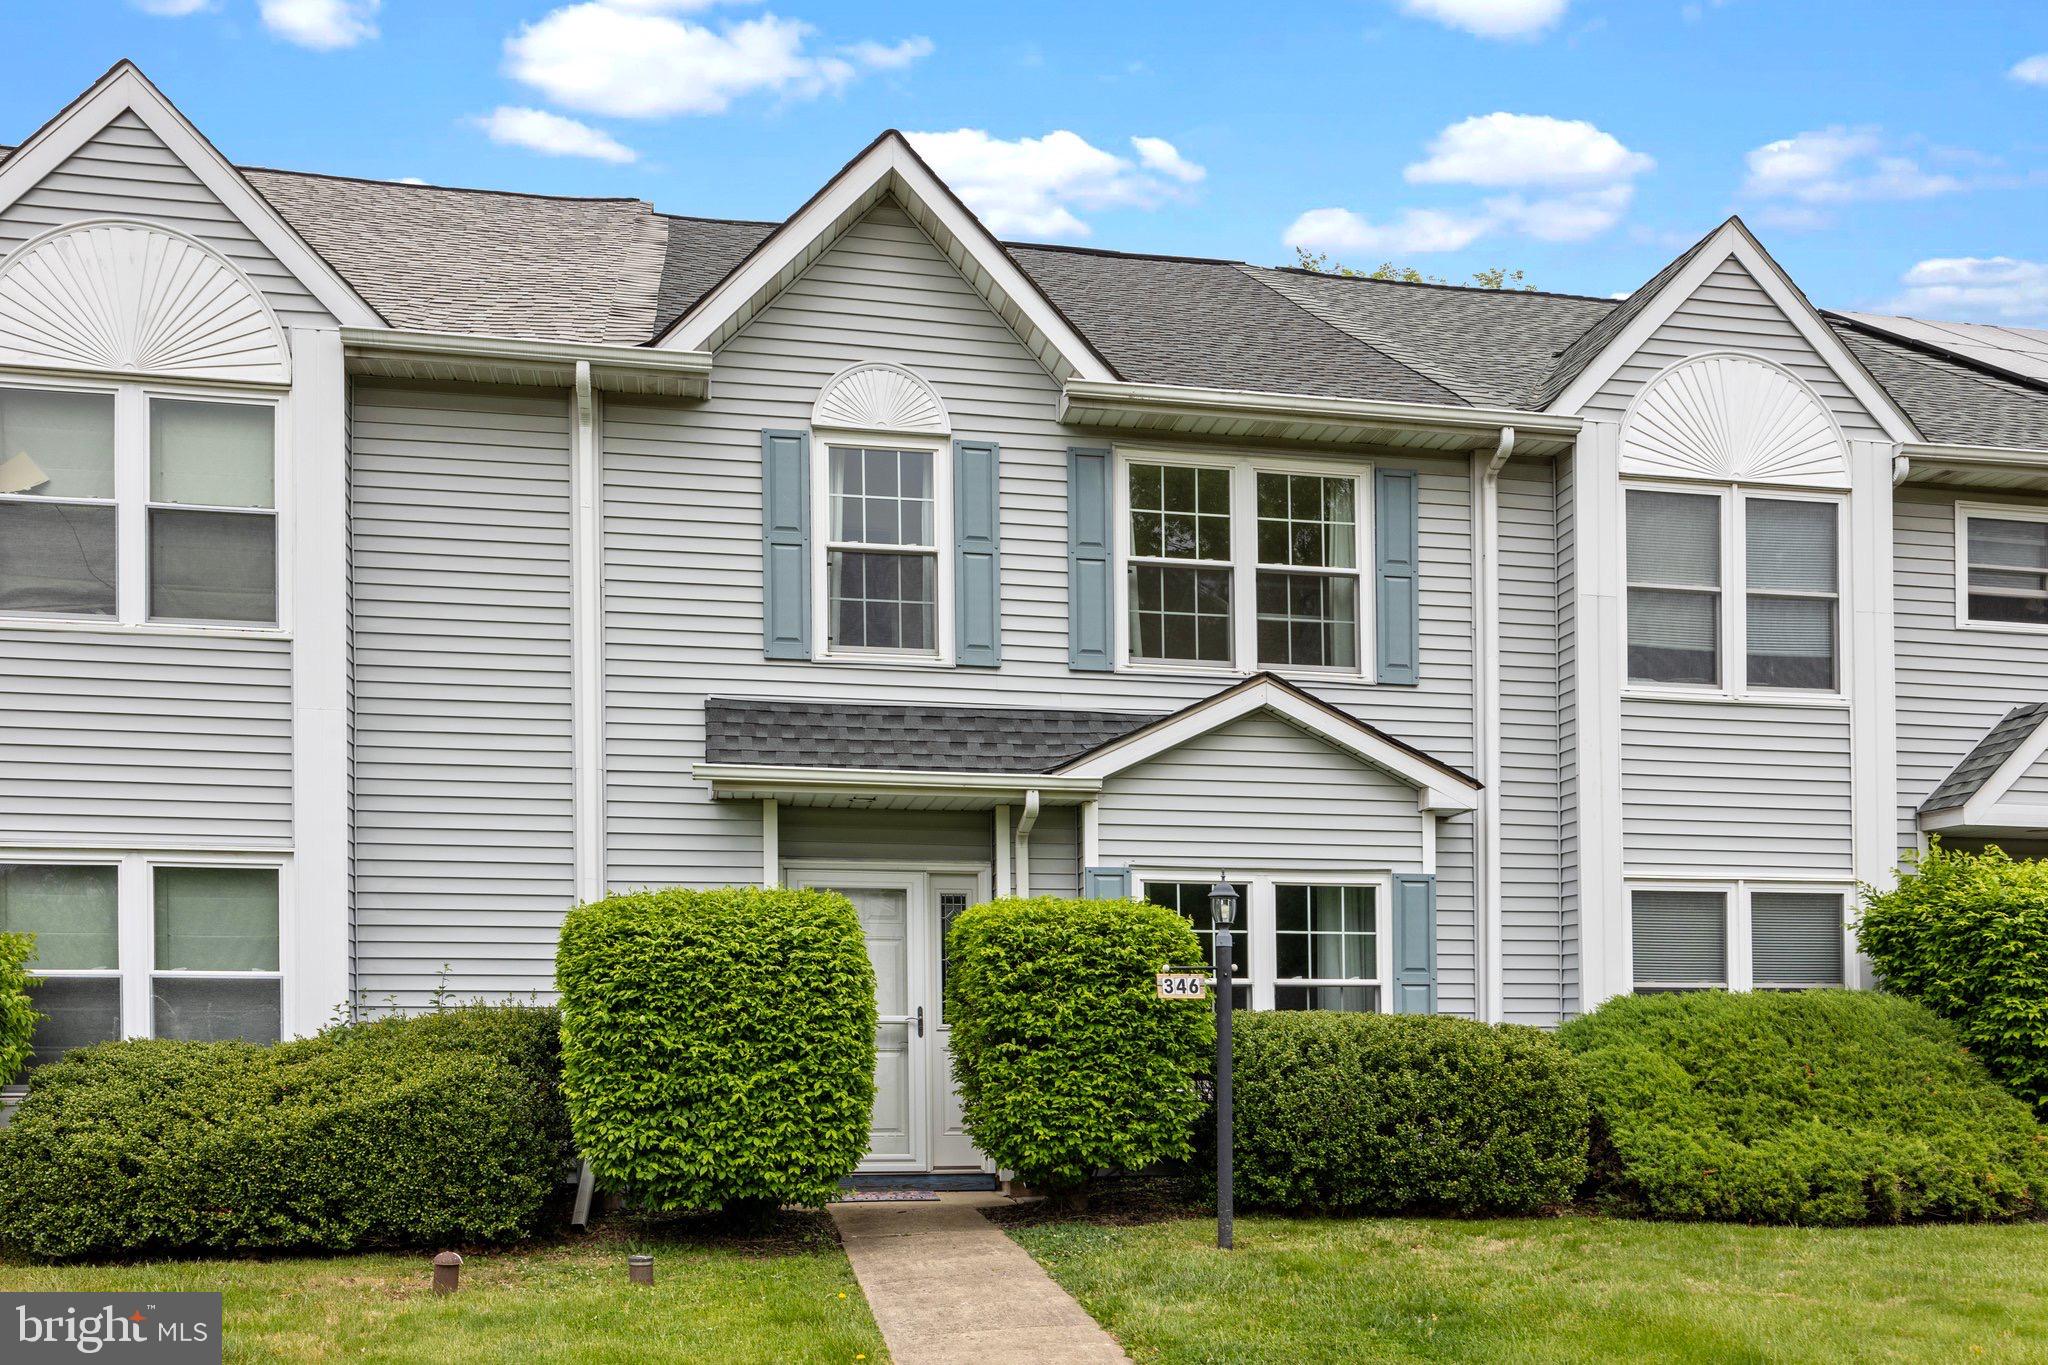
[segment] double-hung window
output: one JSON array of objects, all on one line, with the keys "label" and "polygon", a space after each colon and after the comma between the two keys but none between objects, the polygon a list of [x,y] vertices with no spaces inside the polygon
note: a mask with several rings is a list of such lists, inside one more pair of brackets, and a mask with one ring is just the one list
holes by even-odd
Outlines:
[{"label": "double-hung window", "polygon": [[1629,682],[1720,690],[1736,695],[1776,691],[1834,692],[1840,687],[1840,500],[1730,491],[1697,492],[1635,486],[1626,493],[1626,557]]},{"label": "double-hung window", "polygon": [[[1174,910],[1190,923],[1202,945],[1204,962],[1213,966],[1216,962],[1216,927],[1209,901],[1210,881],[1148,881],[1144,887],[1145,899]],[[1230,963],[1234,1006],[1248,1009],[1251,1004],[1251,934],[1246,911],[1249,905],[1248,885],[1233,881],[1232,886],[1239,896],[1239,917],[1234,925]]]},{"label": "double-hung window", "polygon": [[1382,998],[1376,887],[1368,885],[1305,885],[1282,882],[1274,887],[1276,959],[1274,997],[1275,1008],[1378,1012]]},{"label": "double-hung window", "polygon": [[32,1039],[34,1064],[55,1060],[73,1048],[123,1037],[274,1041],[281,1036],[280,868],[272,864],[156,862],[138,854],[0,863],[0,931],[35,935],[30,971],[43,982],[32,990],[33,1005],[43,1016]]},{"label": "double-hung window", "polygon": [[1322,669],[1357,674],[1364,666],[1366,592],[1363,577],[1366,486],[1362,471],[1220,456],[1200,459],[1133,456],[1121,465],[1124,659],[1131,664],[1228,669]]},{"label": "double-hung window", "polygon": [[1839,887],[1741,882],[1636,886],[1630,890],[1630,932],[1634,990],[1639,993],[1716,989],[1779,990],[1840,986],[1846,983],[1847,892]]},{"label": "double-hung window", "polygon": [[2048,508],[1958,506],[1958,558],[1959,618],[1963,625],[2048,629]]},{"label": "double-hung window", "polygon": [[266,628],[279,624],[276,452],[277,405],[270,401],[150,393],[138,385],[73,389],[0,385],[0,616]]},{"label": "double-hung window", "polygon": [[828,527],[826,554],[828,649],[834,653],[936,655],[939,650],[938,590],[939,578],[937,495],[934,452],[832,445],[827,449]]}]

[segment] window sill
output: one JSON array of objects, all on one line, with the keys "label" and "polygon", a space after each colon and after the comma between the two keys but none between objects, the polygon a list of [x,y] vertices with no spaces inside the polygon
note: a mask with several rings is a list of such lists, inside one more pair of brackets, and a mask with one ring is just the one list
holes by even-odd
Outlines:
[{"label": "window sill", "polygon": [[1116,666],[1113,671],[1117,675],[1147,678],[1168,678],[1202,680],[1226,683],[1241,682],[1260,673],[1270,673],[1293,680],[1298,679],[1316,682],[1376,686],[1376,680],[1356,670],[1299,668],[1271,666],[1249,671],[1232,667],[1214,667],[1178,666],[1166,663],[1126,662]]},{"label": "window sill", "polygon": [[1963,618],[1958,620],[1957,626],[1959,630],[1980,632],[2048,637],[2048,625],[2032,625],[2021,623],[1979,621]]},{"label": "window sill", "polygon": [[126,622],[72,618],[18,616],[0,616],[0,632],[57,632],[112,635],[290,641],[293,635],[287,628],[276,626],[251,626],[209,625],[151,622]]},{"label": "window sill", "polygon": [[826,654],[817,654],[810,660],[797,662],[868,668],[950,669],[957,666],[951,661],[931,655],[873,653],[869,654]]},{"label": "window sill", "polygon": [[1765,692],[1736,693],[1732,692],[1636,686],[1625,686],[1620,694],[1623,701],[1650,701],[1745,706],[1802,707],[1820,709],[1848,709],[1851,703],[1848,697],[1835,693],[1819,693],[1788,690],[1781,693]]}]

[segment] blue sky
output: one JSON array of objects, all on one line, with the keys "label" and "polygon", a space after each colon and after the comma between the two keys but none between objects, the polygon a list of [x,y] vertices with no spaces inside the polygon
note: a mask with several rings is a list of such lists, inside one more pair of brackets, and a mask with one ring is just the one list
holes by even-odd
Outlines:
[{"label": "blue sky", "polygon": [[882,127],[922,134],[924,151],[1003,236],[1283,264],[1300,243],[1359,267],[1392,260],[1457,280],[1490,265],[1522,269],[1538,287],[1603,295],[1630,289],[1730,212],[1740,212],[1819,304],[2048,326],[2048,8],[2034,0],[1955,0],[1951,4],[1791,0],[1342,0],[1280,12],[1204,3],[841,4],[820,0],[381,0],[13,0],[9,78],[0,88],[0,140],[20,140],[119,57],[132,57],[230,157],[245,164],[550,193],[640,196],[673,213],[783,218]]}]

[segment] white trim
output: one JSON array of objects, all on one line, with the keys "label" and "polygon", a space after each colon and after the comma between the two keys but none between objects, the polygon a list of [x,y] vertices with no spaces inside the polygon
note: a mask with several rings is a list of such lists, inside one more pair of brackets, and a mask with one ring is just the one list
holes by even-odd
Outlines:
[{"label": "white trim", "polygon": [[1082,802],[1080,815],[1082,867],[1084,875],[1087,869],[1099,865],[1100,851],[1100,824],[1099,801],[1094,798]]},{"label": "white trim", "polygon": [[572,525],[570,529],[571,559],[572,743],[574,778],[572,808],[574,879],[578,901],[587,902],[602,898],[606,891],[605,786],[605,716],[603,512],[603,474],[598,430],[602,412],[593,390],[589,361],[578,360],[570,403]]},{"label": "white trim", "polygon": [[712,350],[758,310],[859,215],[888,193],[907,200],[933,220],[988,279],[993,291],[1012,305],[1026,327],[1040,335],[1077,378],[1103,380],[1114,378],[1108,367],[986,230],[917,156],[902,136],[891,130],[863,152],[654,342],[658,349]]},{"label": "white trim", "polygon": [[2048,805],[2007,802],[2014,786],[2048,754],[2048,721],[2042,721],[1998,767],[1960,809],[1932,813],[1920,821],[1923,830],[2008,829],[2048,830]]},{"label": "white trim", "polygon": [[[889,362],[863,361],[844,367],[821,386],[810,417],[813,429],[915,437],[924,439],[951,436],[952,428],[946,405],[932,385],[907,367]],[[930,409],[928,420],[872,424],[834,420],[834,411],[859,400],[846,395],[846,390],[861,376],[871,374],[895,381],[899,398],[906,397]]]},{"label": "white trim", "polygon": [[[816,530],[810,538],[811,626],[815,662],[952,667],[955,657],[954,560],[954,464],[950,439],[926,434],[857,433],[827,428],[811,429],[809,482],[810,524]],[[831,648],[829,559],[833,549],[929,555],[933,562],[934,606],[934,646],[928,650],[897,650],[878,648]],[[880,450],[930,454],[933,497],[933,541],[930,547],[840,542],[831,537],[830,453],[835,446],[845,449]]]},{"label": "white trim", "polygon": [[132,63],[122,62],[0,164],[0,210],[10,205],[78,151],[123,111],[132,111],[340,324],[380,328],[385,322],[335,270],[306,243]]},{"label": "white trim", "polygon": [[1030,836],[1038,820],[1041,808],[1040,792],[1035,788],[1026,791],[1024,802],[1015,827],[1016,843],[1014,869],[1017,897],[1024,898],[1030,897]]},{"label": "white trim", "polygon": [[995,885],[997,896],[1010,896],[1014,885],[1012,871],[1012,841],[1011,808],[1009,804],[999,804],[993,808],[993,830]]},{"label": "white trim", "polygon": [[347,391],[339,336],[334,330],[293,329],[299,376],[290,410],[291,434],[278,459],[280,497],[292,525],[289,535],[280,524],[279,577],[291,586],[297,628],[292,651],[292,824],[302,893],[292,897],[292,957],[287,960],[291,1012],[283,1017],[286,1035],[314,1033],[348,1005],[353,987],[351,876],[353,805],[349,779],[352,702],[349,605]]},{"label": "white trim", "polygon": [[[1891,447],[1885,442],[1852,440],[1849,445],[1852,486],[1847,511],[1847,579],[1843,586],[1843,683],[1850,706],[1853,857],[1854,878],[1861,884],[1884,888],[1899,865],[1901,812],[1898,775],[1897,667],[1895,663],[1895,558],[1894,485],[1891,479]],[[1861,988],[1874,984],[1871,968],[1852,947],[1845,950],[1845,983]]]},{"label": "white trim", "polygon": [[1483,784],[1480,809],[1473,833],[1478,926],[1476,1004],[1479,1020],[1493,1023],[1504,1015],[1500,785],[1502,769],[1499,478],[1516,445],[1515,428],[1503,427],[1494,453],[1474,452],[1470,464],[1474,549],[1472,569],[1474,601],[1478,604],[1473,623],[1476,676],[1474,706],[1476,777]]},{"label": "white trim", "polygon": [[1620,424],[1600,419],[1587,423],[1576,448],[1572,486],[1575,550],[1573,611],[1576,655],[1574,703],[1579,748],[1577,786],[1579,945],[1576,999],[1567,999],[1568,1012],[1589,1013],[1605,1000],[1628,989],[1627,903],[1622,891],[1623,854],[1621,780],[1622,692],[1626,681],[1625,530],[1619,462]]},{"label": "white trim", "polygon": [[1919,434],[1905,413],[1875,381],[1740,221],[1732,218],[1703,243],[1694,256],[1592,360],[1546,410],[1551,414],[1578,414],[1716,270],[1732,258],[1743,267],[1894,443],[1917,441]]},{"label": "white trim", "polygon": [[781,866],[779,818],[779,802],[772,796],[761,799],[762,876],[764,889],[775,889],[780,883],[779,871]]},{"label": "white trim", "polygon": [[410,329],[343,327],[342,339],[351,370],[383,377],[452,380],[554,387],[573,386],[577,364],[588,365],[593,388],[606,392],[700,398],[706,396],[714,359],[708,352],[654,349],[624,344],[514,338]]},{"label": "white trim", "polygon": [[1098,782],[1242,717],[1261,711],[1270,712],[1418,790],[1418,809],[1427,815],[1470,812],[1479,808],[1478,785],[1446,771],[1381,737],[1364,725],[1309,701],[1267,679],[1257,679],[1193,706],[1167,720],[1112,743],[1061,769],[1058,777]]},{"label": "white trim", "polygon": [[1954,504],[1953,554],[1955,605],[1955,624],[1959,630],[1997,632],[2040,636],[2048,633],[2048,626],[2017,622],[1978,621],[1969,615],[1969,576],[1968,523],[1971,517],[1993,520],[2048,523],[2048,506],[1958,500]]},{"label": "white trim", "polygon": [[[1848,441],[1834,412],[1808,382],[1790,370],[1765,357],[1725,347],[1690,353],[1665,365],[1638,388],[1625,409],[1622,424],[1621,472],[1624,478],[1685,483],[1697,481],[1759,487],[1776,486],[1804,490],[1846,490],[1850,485]],[[1826,422],[1841,458],[1840,475],[1823,480],[1815,478],[1782,481],[1749,476],[1738,471],[1694,473],[1666,466],[1654,466],[1640,457],[1632,455],[1630,435],[1646,400],[1661,393],[1664,382],[1676,372],[1717,360],[1731,360],[1768,370],[1798,390]]]},{"label": "white trim", "polygon": [[837,793],[882,795],[944,793],[1011,798],[1006,804],[1022,804],[1028,791],[1038,790],[1053,804],[1069,804],[1076,798],[1095,795],[1102,785],[1098,778],[1065,774],[1052,776],[911,770],[882,770],[812,767],[792,765],[723,764],[701,762],[691,765],[692,778],[712,784],[717,795],[756,798],[772,793]]}]

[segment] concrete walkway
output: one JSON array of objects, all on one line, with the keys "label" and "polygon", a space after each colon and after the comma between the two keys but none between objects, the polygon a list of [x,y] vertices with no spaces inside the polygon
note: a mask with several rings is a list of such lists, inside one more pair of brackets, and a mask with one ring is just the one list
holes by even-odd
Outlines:
[{"label": "concrete walkway", "polygon": [[977,1211],[1009,1202],[998,1194],[943,1193],[938,1201],[836,1204],[829,1207],[857,1279],[897,1365],[1024,1365],[1028,1362],[1101,1362],[1127,1360],[1119,1345],[1015,1243]]}]

